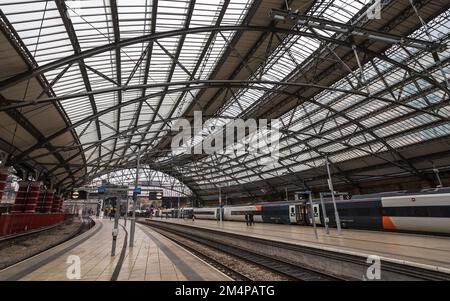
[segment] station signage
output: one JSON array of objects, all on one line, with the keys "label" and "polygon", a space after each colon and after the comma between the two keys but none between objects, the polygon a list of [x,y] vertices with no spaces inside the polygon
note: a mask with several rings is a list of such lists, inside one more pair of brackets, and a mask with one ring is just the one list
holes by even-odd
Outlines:
[{"label": "station signage", "polygon": [[152,200],[161,200],[163,197],[163,191],[149,191],[149,199]]},{"label": "station signage", "polygon": [[105,192],[105,187],[104,186],[100,186],[99,188],[98,186],[98,194],[104,194]]}]

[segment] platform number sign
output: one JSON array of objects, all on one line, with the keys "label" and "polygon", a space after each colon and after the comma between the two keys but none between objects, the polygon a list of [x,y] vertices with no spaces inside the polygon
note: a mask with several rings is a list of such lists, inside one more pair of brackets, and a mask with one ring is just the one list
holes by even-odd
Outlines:
[{"label": "platform number sign", "polygon": [[98,186],[98,194],[104,194],[105,192],[105,187],[104,186],[100,186],[99,188]]},{"label": "platform number sign", "polygon": [[141,194],[142,190],[141,187],[138,187],[134,188],[134,192],[133,190],[134,194]]}]

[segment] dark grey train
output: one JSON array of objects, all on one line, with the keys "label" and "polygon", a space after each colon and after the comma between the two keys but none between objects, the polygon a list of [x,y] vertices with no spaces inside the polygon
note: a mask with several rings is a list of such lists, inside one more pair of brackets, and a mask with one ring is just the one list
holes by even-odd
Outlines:
[{"label": "dark grey train", "polygon": [[[349,199],[341,199],[336,201],[342,228],[355,229],[403,231],[450,234],[450,190],[445,188],[412,193],[398,192],[356,196]],[[319,200],[313,200],[312,209],[315,214],[311,214],[311,207],[308,200],[299,200],[297,201],[271,202],[242,206],[225,206],[221,208],[213,207],[172,209],[166,210],[160,213],[170,217],[191,218],[194,213],[196,219],[207,219],[218,220],[222,214],[222,220],[233,221],[245,221],[245,213],[253,214],[255,222],[312,225],[312,215],[316,224],[320,226],[324,225],[324,214]],[[328,199],[324,199],[324,205],[330,227],[336,227],[336,222],[333,203]]]}]

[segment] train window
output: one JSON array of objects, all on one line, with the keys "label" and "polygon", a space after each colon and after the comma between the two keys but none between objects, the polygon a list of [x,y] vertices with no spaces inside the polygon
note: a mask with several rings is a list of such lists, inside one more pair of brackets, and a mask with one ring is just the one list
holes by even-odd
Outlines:
[{"label": "train window", "polygon": [[382,208],[383,215],[388,216],[399,216],[422,217],[450,217],[450,206],[417,206],[415,207],[392,207]]},{"label": "train window", "polygon": [[195,215],[213,215],[216,213],[213,211],[198,211],[193,213],[197,214]]},{"label": "train window", "polygon": [[261,215],[261,211],[251,210],[247,210],[249,211],[231,211],[231,215],[245,215],[245,213],[250,213],[254,215]]}]

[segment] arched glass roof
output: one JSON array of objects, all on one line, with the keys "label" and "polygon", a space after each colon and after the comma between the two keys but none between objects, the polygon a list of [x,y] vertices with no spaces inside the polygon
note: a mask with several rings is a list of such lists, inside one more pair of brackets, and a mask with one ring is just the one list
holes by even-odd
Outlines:
[{"label": "arched glass roof", "polygon": [[[450,137],[450,106],[449,61],[450,3],[444,0],[420,1],[328,0],[324,1],[244,0],[91,0],[76,1],[4,0],[0,5],[4,55],[0,65],[8,66],[6,57],[21,57],[21,67],[0,76],[0,114],[4,115],[0,139],[0,147],[13,150],[9,160],[15,166],[34,169],[66,188],[79,186],[108,170],[126,170],[135,166],[140,148],[142,164],[181,179],[204,199],[216,194],[217,187],[230,187],[253,195],[251,183],[277,192],[279,181],[299,187],[312,187],[323,172],[325,157],[329,159],[343,182],[354,183],[384,176],[393,177],[407,174],[424,178],[437,162],[440,168],[450,168],[450,160],[435,161],[434,157],[447,158],[443,149]],[[231,154],[225,150],[211,155],[174,154],[170,147],[174,133],[171,128],[180,116],[191,121],[195,111],[201,111],[206,118],[215,117],[216,125],[226,125],[234,119],[277,119],[280,130],[280,160],[271,164],[260,164],[265,154]],[[190,146],[220,134],[220,130],[203,129],[194,133]],[[432,142],[441,144],[414,153],[410,148]],[[44,118],[50,107],[55,111],[50,119]]]},{"label": "arched glass roof", "polygon": [[[157,189],[163,189],[163,196],[182,197],[194,197],[192,191],[183,183],[177,179],[164,173],[152,170],[144,166],[139,169],[138,184],[144,191],[140,196],[144,196],[148,195],[148,190]],[[136,183],[136,169],[124,169],[115,171],[109,172],[91,180],[89,184],[94,187],[98,187],[102,185],[102,181],[106,181],[108,183],[119,185],[129,185],[132,189]]]}]

